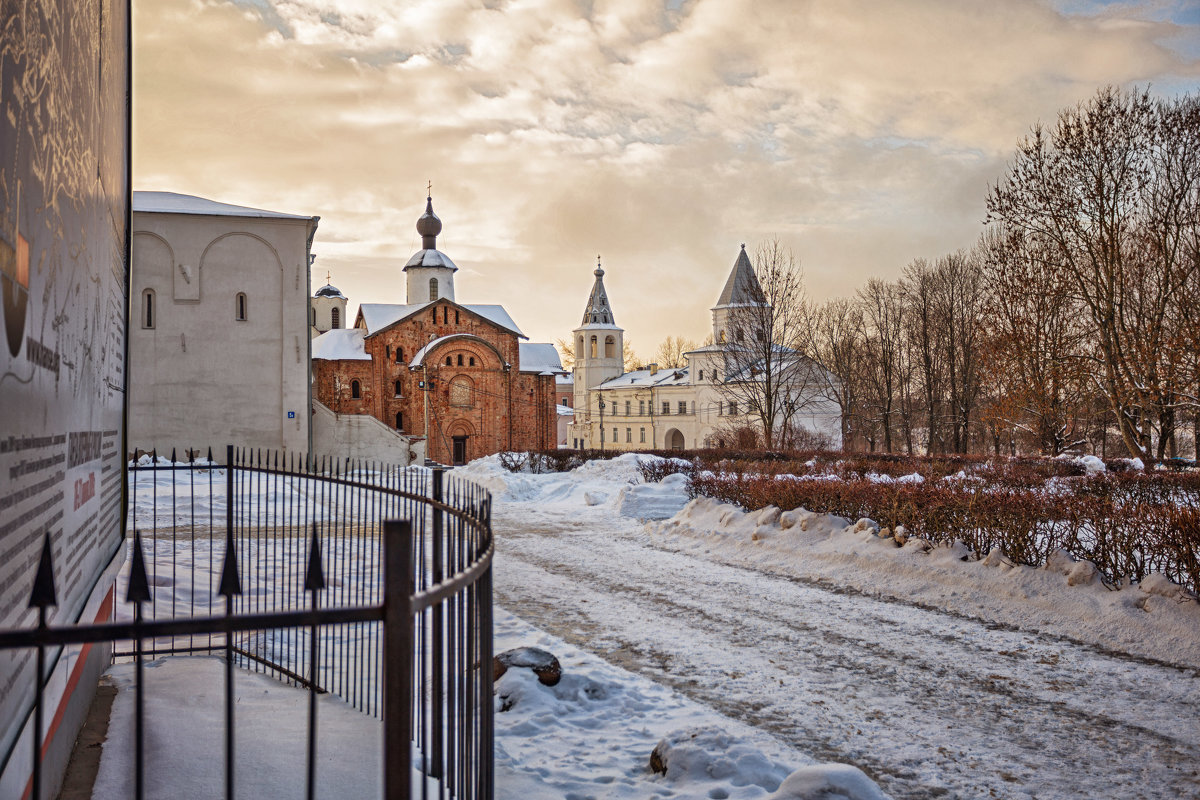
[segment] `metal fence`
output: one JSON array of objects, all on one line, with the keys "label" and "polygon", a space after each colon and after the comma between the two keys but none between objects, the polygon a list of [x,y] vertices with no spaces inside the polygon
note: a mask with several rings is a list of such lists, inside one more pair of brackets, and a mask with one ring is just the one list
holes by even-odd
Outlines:
[{"label": "metal fence", "polygon": [[[233,666],[264,672],[309,690],[307,796],[315,793],[316,694],[330,691],[364,713],[384,718],[384,797],[407,798],[412,793],[415,752],[422,796],[489,798],[493,797],[492,616],[490,495],[480,487],[435,470],[401,469],[378,464],[302,457],[230,448],[223,464],[209,456],[182,462],[144,453],[130,468],[130,557],[116,588],[128,605],[111,624],[0,632],[0,647],[36,647],[39,664],[35,717],[35,742],[40,742],[45,649],[68,643],[115,641],[114,657],[136,659],[135,766],[136,797],[144,796],[142,665],[145,657],[169,654],[223,652],[226,657],[226,798],[234,797]],[[48,541],[31,596],[31,607],[53,606],[53,572]],[[36,747],[33,798],[40,799],[40,748]]]}]

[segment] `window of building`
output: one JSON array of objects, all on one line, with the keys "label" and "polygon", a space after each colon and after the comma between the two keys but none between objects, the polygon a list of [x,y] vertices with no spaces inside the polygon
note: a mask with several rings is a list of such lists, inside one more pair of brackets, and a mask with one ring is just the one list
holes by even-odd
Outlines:
[{"label": "window of building", "polygon": [[618,442],[618,430],[615,426],[612,429],[612,441],[614,444]]},{"label": "window of building", "polygon": [[245,321],[247,318],[247,298],[245,293],[240,292],[235,295],[235,319],[238,321]]},{"label": "window of building", "polygon": [[646,440],[645,429],[643,426],[640,430],[640,442],[645,444]]},{"label": "window of building", "polygon": [[615,355],[615,338],[609,335],[605,340],[605,358],[613,358]]},{"label": "window of building", "polygon": [[571,407],[572,404],[572,400],[570,396],[563,396],[560,404],[566,407]]},{"label": "window of building", "polygon": [[385,346],[385,351],[386,357],[390,359],[391,357],[391,348],[390,344]]},{"label": "window of building", "polygon": [[[437,278],[430,278],[429,283],[429,299],[431,302],[438,299],[438,282]],[[435,311],[435,323],[436,321],[436,309]]]},{"label": "window of building", "polygon": [[625,416],[631,416],[631,401],[626,400],[624,404],[624,410]]},{"label": "window of building", "polygon": [[597,357],[598,347],[598,340],[596,336],[592,336],[590,340],[590,354],[592,358]]},{"label": "window of building", "polygon": [[474,356],[470,356],[472,357],[469,357],[469,366],[475,366],[475,360]]},{"label": "window of building", "polygon": [[462,376],[454,378],[450,383],[449,388],[449,401],[451,406],[458,407],[473,407],[473,385],[469,378]]},{"label": "window of building", "polygon": [[670,405],[669,401],[662,401],[662,415],[670,415]]},{"label": "window of building", "polygon": [[678,414],[683,415],[687,415],[688,411],[687,401],[678,401]]},{"label": "window of building", "polygon": [[394,383],[394,397],[401,397],[402,393],[402,384],[400,380],[396,380]]},{"label": "window of building", "polygon": [[331,329],[338,329],[341,327],[340,322],[340,309],[335,307],[331,309]]},{"label": "window of building", "polygon": [[645,400],[639,400],[639,416],[645,416]]},{"label": "window of building", "polygon": [[456,325],[460,323],[460,313],[458,309],[457,310],[456,308],[454,318],[455,316],[455,323]]},{"label": "window of building", "polygon": [[403,412],[397,412],[395,415],[395,426],[397,430],[402,431],[403,429]]},{"label": "window of building", "polygon": [[395,357],[396,363],[403,363],[403,347],[397,347],[395,351]]},{"label": "window of building", "polygon": [[352,380],[351,385],[351,398],[357,399],[361,397],[361,383],[357,380]]},{"label": "window of building", "polygon": [[736,401],[729,401],[728,406],[728,414],[731,416],[735,416],[738,414],[737,405]]},{"label": "window of building", "polygon": [[457,355],[457,366],[463,366],[464,364],[464,360],[463,353],[462,355],[461,353]]},{"label": "window of building", "polygon": [[437,309],[433,307],[432,312],[432,322],[436,324],[437,320]]},{"label": "window of building", "polygon": [[445,366],[453,366],[452,356],[446,356],[445,361]]},{"label": "window of building", "polygon": [[704,375],[704,371],[699,369],[698,374],[698,381],[703,381]]},{"label": "window of building", "polygon": [[627,427],[626,430],[626,443],[632,443],[632,429]]},{"label": "window of building", "polygon": [[148,288],[143,291],[142,295],[143,299],[142,322],[142,327],[148,329],[154,329],[156,325],[155,294],[154,290]]},{"label": "window of building", "polygon": [[442,307],[443,324],[448,324],[448,311],[449,311],[448,307]]}]

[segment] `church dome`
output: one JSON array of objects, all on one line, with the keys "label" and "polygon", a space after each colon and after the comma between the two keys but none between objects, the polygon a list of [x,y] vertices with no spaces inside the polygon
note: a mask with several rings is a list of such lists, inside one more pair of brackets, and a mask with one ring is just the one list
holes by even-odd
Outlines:
[{"label": "church dome", "polygon": [[436,248],[435,238],[442,231],[442,222],[433,210],[431,197],[427,197],[427,204],[425,212],[418,220],[416,224],[416,229],[423,239],[423,249],[431,250]]},{"label": "church dome", "polygon": [[326,297],[346,299],[340,290],[330,284],[326,284],[315,292],[315,297]]}]

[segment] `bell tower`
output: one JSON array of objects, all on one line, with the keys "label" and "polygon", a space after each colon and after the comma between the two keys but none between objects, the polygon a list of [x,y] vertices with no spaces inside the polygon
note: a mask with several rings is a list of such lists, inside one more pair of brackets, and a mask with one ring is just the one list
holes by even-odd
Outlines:
[{"label": "bell tower", "polygon": [[[581,325],[573,331],[575,356],[574,378],[575,435],[587,438],[593,403],[589,404],[589,392],[604,382],[623,374],[623,329],[616,326],[603,281],[604,272],[598,255],[594,273],[595,279]],[[584,446],[595,446],[589,440]]]}]

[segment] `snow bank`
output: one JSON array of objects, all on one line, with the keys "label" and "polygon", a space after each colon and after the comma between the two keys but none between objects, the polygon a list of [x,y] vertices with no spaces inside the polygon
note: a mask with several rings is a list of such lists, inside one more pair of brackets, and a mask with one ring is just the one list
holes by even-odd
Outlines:
[{"label": "snow bank", "polygon": [[1101,583],[1096,568],[1089,562],[1075,562],[1067,552],[1053,553],[1042,570],[1013,564],[996,551],[979,560],[961,542],[938,546],[885,529],[870,520],[849,521],[841,517],[798,509],[783,513],[772,506],[752,513],[708,498],[696,498],[670,519],[646,525],[653,542],[663,547],[780,574],[848,586],[867,593],[917,603],[1023,629],[1050,633],[1172,663],[1200,668],[1200,605],[1182,588],[1162,576],[1149,576],[1137,590],[1112,591]]}]

